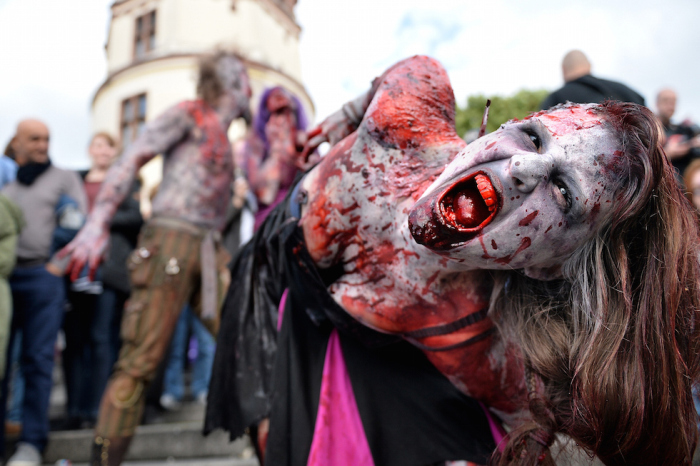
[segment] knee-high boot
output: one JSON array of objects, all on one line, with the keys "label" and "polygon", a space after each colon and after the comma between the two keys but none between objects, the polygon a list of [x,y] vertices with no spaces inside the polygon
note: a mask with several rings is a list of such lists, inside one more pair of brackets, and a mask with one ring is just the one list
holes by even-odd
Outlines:
[{"label": "knee-high boot", "polygon": [[92,451],[90,466],[120,466],[125,456],[132,437],[123,437],[103,438],[98,436],[94,439]]}]

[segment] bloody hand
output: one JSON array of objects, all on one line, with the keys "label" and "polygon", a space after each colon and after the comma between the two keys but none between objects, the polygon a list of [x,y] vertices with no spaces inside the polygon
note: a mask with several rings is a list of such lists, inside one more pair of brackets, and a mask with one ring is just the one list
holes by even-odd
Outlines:
[{"label": "bloody hand", "polygon": [[343,110],[341,110],[332,114],[316,127],[307,133],[307,139],[301,154],[301,158],[305,163],[308,159],[309,155],[313,153],[323,141],[334,145],[352,133],[356,129],[358,122],[353,118],[349,118]]},{"label": "bloody hand", "polygon": [[310,152],[305,152],[307,149],[307,143],[309,139],[309,135],[303,131],[299,131],[296,135],[295,147],[296,155],[295,163],[297,167],[300,170],[304,172],[308,170],[316,164],[320,159],[320,154],[314,149],[310,149]]},{"label": "bloody hand", "polygon": [[93,280],[98,266],[102,260],[105,252],[109,237],[109,233],[107,229],[102,228],[87,224],[66,247],[61,250],[58,254],[59,259],[70,255],[70,259],[64,273],[69,276],[72,282],[76,280],[86,265],[88,266],[88,279]]}]

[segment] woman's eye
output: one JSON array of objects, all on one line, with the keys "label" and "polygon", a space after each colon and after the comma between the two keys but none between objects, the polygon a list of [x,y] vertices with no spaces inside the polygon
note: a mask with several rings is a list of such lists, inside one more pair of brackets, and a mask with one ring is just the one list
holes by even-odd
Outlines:
[{"label": "woman's eye", "polygon": [[557,195],[565,206],[565,210],[567,211],[571,208],[572,204],[572,200],[571,195],[568,189],[564,183],[558,180],[554,181],[555,190],[558,191]]},{"label": "woman's eye", "polygon": [[528,132],[528,135],[530,139],[533,143],[538,151],[541,147],[541,141],[538,135],[532,132]]}]

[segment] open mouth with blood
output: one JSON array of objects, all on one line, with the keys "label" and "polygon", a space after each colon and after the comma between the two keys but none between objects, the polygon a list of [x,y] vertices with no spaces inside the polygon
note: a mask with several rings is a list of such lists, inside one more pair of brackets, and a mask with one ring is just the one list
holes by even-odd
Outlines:
[{"label": "open mouth with blood", "polygon": [[483,172],[477,172],[450,185],[447,189],[439,190],[437,194],[430,195],[418,202],[409,213],[409,226],[413,237],[418,243],[435,250],[446,250],[472,239],[487,225],[491,222],[498,212],[500,203],[497,191],[489,176]]}]

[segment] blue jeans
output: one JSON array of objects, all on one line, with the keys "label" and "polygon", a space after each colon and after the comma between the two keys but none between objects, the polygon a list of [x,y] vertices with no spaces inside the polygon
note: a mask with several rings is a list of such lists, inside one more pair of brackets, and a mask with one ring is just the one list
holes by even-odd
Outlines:
[{"label": "blue jeans", "polygon": [[196,358],[194,362],[191,386],[191,392],[196,397],[207,393],[208,389],[215,350],[214,338],[199,320],[192,312],[189,306],[185,306],[180,316],[171,341],[170,353],[165,372],[163,393],[171,395],[177,400],[181,400],[184,396],[184,373],[185,355],[190,356],[190,346],[187,338],[190,330],[196,341]]},{"label": "blue jeans", "polygon": [[67,396],[67,412],[69,419],[79,419],[94,420],[97,415],[99,396],[94,394],[94,351],[95,343],[91,337],[91,328],[97,312],[97,304],[98,296],[90,294],[68,291],[67,296],[70,308],[64,317],[63,328],[66,344],[62,358]]},{"label": "blue jeans", "polygon": [[20,363],[21,346],[22,342],[22,335],[20,331],[15,336],[14,342],[10,348],[10,356],[7,376],[10,380],[9,381],[10,386],[9,391],[9,404],[7,408],[6,421],[17,423],[21,423],[22,419],[22,406],[24,398],[24,377],[21,370]]},{"label": "blue jeans", "polygon": [[118,354],[120,345],[119,330],[124,305],[128,297],[126,294],[105,286],[100,295],[73,292],[69,291],[68,298],[72,309],[66,313],[63,326],[66,339],[66,347],[63,353],[63,359],[68,399],[67,407],[68,417],[72,419],[93,420],[97,418],[100,401]]},{"label": "blue jeans", "polygon": [[[10,348],[18,331],[23,335],[20,354],[20,366],[25,379],[25,394],[22,407],[22,433],[19,440],[31,444],[42,452],[47,442],[49,427],[48,411],[54,361],[54,349],[57,335],[63,320],[65,294],[62,279],[47,272],[43,266],[23,269],[16,269],[10,278],[13,300],[13,313]],[[4,378],[0,406],[1,419],[4,426],[8,384],[8,378]],[[4,447],[4,429],[0,429],[2,440],[0,448]]]}]

